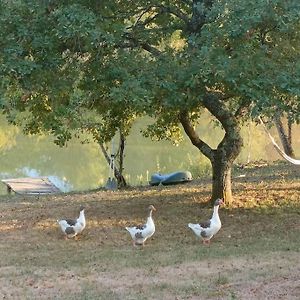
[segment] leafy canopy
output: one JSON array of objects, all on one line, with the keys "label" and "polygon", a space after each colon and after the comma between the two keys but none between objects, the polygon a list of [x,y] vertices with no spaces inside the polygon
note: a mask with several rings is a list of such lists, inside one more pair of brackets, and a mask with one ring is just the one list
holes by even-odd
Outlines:
[{"label": "leafy canopy", "polygon": [[92,132],[97,141],[109,140],[119,127],[127,134],[136,116],[147,114],[157,120],[145,134],[159,138],[180,139],[179,112],[185,110],[189,112],[192,122],[196,122],[204,108],[208,108],[204,100],[207,94],[212,93],[220,96],[221,101],[215,101],[216,108],[211,110],[212,115],[224,110],[238,114],[240,107],[251,107],[252,114],[271,113],[278,108],[293,112],[296,117],[299,113],[300,62],[299,57],[300,2],[293,0],[249,0],[147,1],[57,1],[53,0],[39,1],[1,1],[0,2],[0,48],[1,103],[10,120],[23,125],[26,131],[33,133],[47,131],[57,136],[57,143],[63,144],[77,131],[86,130]]}]

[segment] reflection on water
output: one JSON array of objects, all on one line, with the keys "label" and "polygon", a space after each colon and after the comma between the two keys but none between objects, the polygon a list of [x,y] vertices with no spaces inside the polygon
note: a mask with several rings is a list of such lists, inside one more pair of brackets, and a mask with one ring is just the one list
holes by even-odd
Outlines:
[{"label": "reflection on water", "polygon": [[[9,178],[47,176],[58,187],[65,192],[75,190],[87,190],[105,186],[109,175],[109,169],[97,143],[82,144],[77,140],[72,140],[67,147],[61,148],[55,145],[51,137],[41,136],[24,136],[18,128],[7,125],[3,116],[0,120],[1,127],[0,132],[0,179]],[[210,174],[210,162],[186,139],[178,146],[174,146],[168,141],[154,142],[141,136],[140,129],[144,127],[147,121],[143,120],[136,124],[126,142],[124,173],[129,185],[147,185],[152,173],[168,173],[183,170],[188,170],[192,172],[194,178]],[[243,129],[244,143],[244,148],[238,159],[239,164],[248,160],[269,159],[280,159],[261,128],[257,128],[253,125],[248,125]],[[197,129],[206,142],[214,147],[218,144],[223,135],[221,128],[216,130],[210,120],[206,117]],[[6,193],[6,185],[0,184],[0,193]],[[297,134],[294,139],[298,144]]]}]

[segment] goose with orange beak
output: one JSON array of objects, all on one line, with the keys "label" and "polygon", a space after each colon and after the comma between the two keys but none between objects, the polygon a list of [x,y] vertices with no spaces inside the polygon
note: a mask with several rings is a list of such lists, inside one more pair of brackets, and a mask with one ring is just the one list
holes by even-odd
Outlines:
[{"label": "goose with orange beak", "polygon": [[155,225],[152,216],[152,212],[157,210],[153,207],[155,206],[151,205],[148,208],[149,214],[148,216],[145,224],[131,227],[126,227],[126,230],[130,233],[133,243],[133,247],[140,246],[144,246],[145,241],[152,236],[155,232]]},{"label": "goose with orange beak", "polygon": [[196,235],[196,236],[200,237],[204,244],[210,244],[210,241],[213,236],[220,230],[222,225],[221,222],[218,211],[220,205],[224,204],[224,203],[223,199],[217,199],[214,204],[213,213],[211,219],[207,221],[196,224],[190,223],[188,225]]}]

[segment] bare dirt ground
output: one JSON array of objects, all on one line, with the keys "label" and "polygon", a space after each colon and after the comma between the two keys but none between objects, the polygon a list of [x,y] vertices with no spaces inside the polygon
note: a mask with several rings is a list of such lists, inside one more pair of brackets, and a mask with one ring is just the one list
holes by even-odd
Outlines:
[{"label": "bare dirt ground", "polygon": [[[43,197],[3,196],[0,201],[0,299],[205,299],[300,299],[300,221],[300,171],[296,168],[280,164],[271,167],[258,165],[243,169],[234,175],[233,182],[235,201],[231,206],[221,207],[220,214],[223,226],[209,247],[202,245],[187,227],[187,223],[210,217],[212,210],[206,203],[209,199],[210,191],[209,180],[195,180],[191,183],[177,186],[132,188],[124,191],[111,192],[103,190]],[[156,233],[147,243],[143,250],[133,249],[128,233],[124,230],[124,226],[145,221],[145,209],[151,202],[157,209],[155,215]],[[55,221],[60,217],[76,215],[80,204],[86,205],[87,227],[78,240],[65,241]]]},{"label": "bare dirt ground", "polygon": [[[291,259],[287,260],[283,257],[267,263],[268,259],[263,258],[263,263],[246,258],[234,259],[226,259],[225,263],[220,260],[209,260],[205,262],[187,263],[159,268],[153,273],[140,268],[127,268],[119,272],[108,271],[100,273],[96,271],[83,275],[72,272],[59,272],[55,278],[52,271],[41,272],[37,271],[18,282],[8,281],[1,277],[1,299],[57,299],[68,298],[73,294],[72,299],[144,299],[190,299],[295,299],[299,299],[300,291],[300,273],[299,266],[295,266],[299,261],[299,255],[292,258],[295,265],[290,267]],[[18,268],[0,269],[1,274],[8,272],[18,274]],[[82,288],[83,283],[86,289],[92,286],[93,292],[92,296]],[[280,274],[275,270],[281,265]],[[204,282],[205,286],[199,286]],[[153,289],[159,290],[154,292]]]}]

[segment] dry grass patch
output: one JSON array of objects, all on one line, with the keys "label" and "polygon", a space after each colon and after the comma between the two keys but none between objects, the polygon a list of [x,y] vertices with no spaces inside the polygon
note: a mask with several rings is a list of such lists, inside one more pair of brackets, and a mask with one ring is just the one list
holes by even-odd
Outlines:
[{"label": "dry grass patch", "polygon": [[[269,299],[298,299],[300,274],[299,265],[299,248],[300,182],[292,169],[285,167],[284,176],[278,175],[280,168],[267,171],[263,169],[261,178],[256,168],[247,170],[247,176],[234,180],[234,192],[236,200],[233,206],[220,208],[220,215],[223,225],[221,230],[213,240],[210,247],[204,247],[187,227],[187,223],[210,217],[212,209],[206,205],[210,194],[210,185],[203,181],[195,181],[189,184],[166,187],[151,187],[135,188],[117,192],[97,191],[36,198],[10,197],[2,197],[0,204],[0,298],[7,299]],[[150,203],[158,209],[154,216],[156,227],[156,234],[147,242],[144,250],[132,249],[130,237],[124,227],[131,224],[145,221],[146,209]],[[65,241],[56,222],[59,218],[77,216],[80,204],[86,205],[87,227],[78,241],[72,240]],[[292,170],[293,176],[288,171]]]}]

